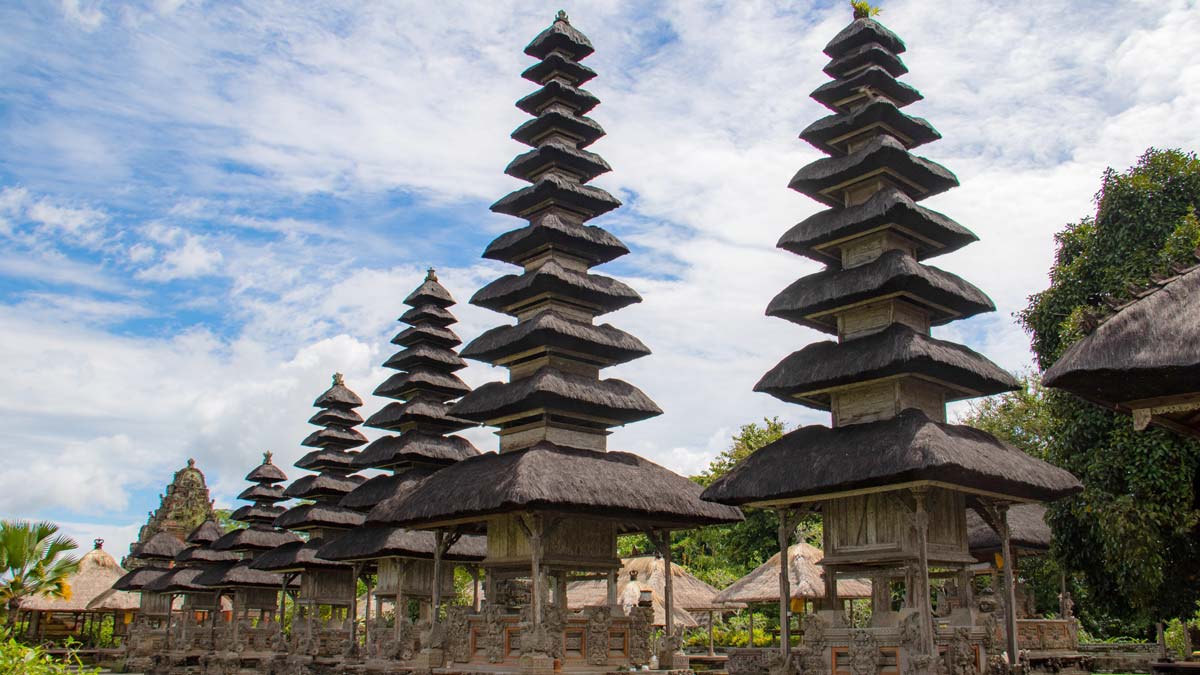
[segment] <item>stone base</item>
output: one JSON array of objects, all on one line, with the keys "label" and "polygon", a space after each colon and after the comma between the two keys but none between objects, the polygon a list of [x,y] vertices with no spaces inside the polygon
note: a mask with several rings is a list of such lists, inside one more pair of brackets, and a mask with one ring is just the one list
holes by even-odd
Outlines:
[{"label": "stone base", "polygon": [[659,658],[659,669],[669,671],[686,670],[690,669],[689,657],[684,653],[680,651],[678,652],[661,654]]},{"label": "stone base", "polygon": [[554,658],[545,654],[531,654],[523,654],[519,659],[519,666],[521,675],[554,675]]},{"label": "stone base", "polygon": [[427,648],[421,650],[414,658],[411,664],[411,669],[416,672],[420,672],[429,671],[436,668],[442,668],[445,664],[445,657],[444,650],[437,648]]}]

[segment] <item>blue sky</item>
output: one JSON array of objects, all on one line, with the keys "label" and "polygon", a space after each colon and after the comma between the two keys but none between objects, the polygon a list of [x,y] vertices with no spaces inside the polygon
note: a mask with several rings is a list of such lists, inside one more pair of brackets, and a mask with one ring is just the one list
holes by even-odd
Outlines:
[{"label": "blue sky", "polygon": [[[338,370],[374,411],[382,402],[365,396],[379,383],[401,300],[431,264],[459,300],[460,334],[468,339],[506,319],[464,304],[475,289],[506,270],[478,258],[489,239],[520,223],[486,208],[518,184],[500,171],[521,148],[507,136],[525,117],[511,103],[533,88],[518,75],[531,61],[520,51],[561,5],[513,0],[485,3],[96,2],[65,0],[0,5],[0,364],[11,386],[0,393],[0,416],[9,434],[0,447],[0,516],[58,518],[82,541],[102,535],[121,551],[173,472],[192,456],[207,473],[219,505],[227,505],[262,450],[273,450],[285,465],[298,457],[312,400]],[[610,318],[648,343],[655,355],[611,371],[650,393],[667,414],[618,431],[610,442],[683,472],[697,471],[743,423],[777,414],[791,424],[825,422],[823,416],[749,391],[765,369],[818,335],[761,314],[771,296],[815,265],[772,248],[781,232],[819,207],[784,187],[793,172],[818,155],[795,135],[825,111],[806,95],[823,82],[821,46],[849,19],[842,2],[642,3],[607,0],[564,6],[598,49],[588,62],[601,76],[586,86],[604,102],[592,115],[610,134],[593,147],[615,168],[596,182],[624,200],[625,207],[597,221],[627,241],[634,253],[602,269],[639,289],[645,301]],[[1011,318],[1028,294],[1045,287],[1054,231],[1088,213],[1103,169],[1129,166],[1147,146],[1198,148],[1200,10],[1194,2],[935,3],[899,0],[885,3],[882,20],[908,41],[909,82],[927,96],[909,110],[932,121],[945,138],[920,152],[957,172],[963,186],[928,202],[978,233],[983,242],[935,261],[991,293],[1000,311],[941,329],[1015,371],[1029,366],[1028,342]],[[465,376],[476,386],[502,374],[477,364]],[[484,450],[495,448],[494,436],[477,429],[470,437]]]}]

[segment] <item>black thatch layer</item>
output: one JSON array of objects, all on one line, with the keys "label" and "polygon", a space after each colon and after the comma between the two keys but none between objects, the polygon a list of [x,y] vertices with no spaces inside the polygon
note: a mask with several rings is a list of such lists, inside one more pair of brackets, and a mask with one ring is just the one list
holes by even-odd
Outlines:
[{"label": "black thatch layer", "polygon": [[539,85],[543,85],[552,78],[562,78],[567,80],[574,86],[578,86],[596,77],[597,73],[589,67],[571,59],[560,53],[550,53],[542,60],[526,69],[520,76]]},{"label": "black thatch layer", "polygon": [[255,570],[271,572],[296,572],[308,569],[347,569],[351,567],[347,564],[325,559],[318,557],[318,551],[324,544],[323,538],[315,538],[305,542],[293,542],[261,554],[252,561],[250,567]]},{"label": "black thatch layer", "polygon": [[[189,567],[185,568],[175,568],[149,582],[141,589],[143,592],[166,593],[211,592],[211,588],[201,584],[196,581],[208,568],[200,568]],[[222,569],[233,566],[237,561],[229,561],[220,565],[215,569]]]},{"label": "black thatch layer", "polygon": [[608,324],[596,325],[575,320],[553,311],[544,311],[532,318],[513,325],[502,326],[488,330],[470,343],[461,352],[463,357],[485,362],[492,363],[509,356],[543,346],[553,349],[585,354],[606,365],[613,365],[627,362],[649,354],[650,350],[637,338]]},{"label": "black thatch layer", "polygon": [[517,312],[547,294],[570,299],[595,308],[598,314],[611,312],[642,301],[640,295],[626,284],[610,277],[583,273],[564,267],[556,261],[550,260],[534,271],[518,275],[505,275],[484,286],[469,300],[472,304],[515,316]]},{"label": "black thatch layer", "polygon": [[833,207],[841,207],[844,203],[836,196],[821,192],[881,170],[899,177],[897,186],[917,201],[958,186],[958,180],[949,170],[939,164],[913,155],[898,141],[890,136],[883,135],[873,139],[857,151],[844,156],[819,159],[800,169],[789,183],[790,188]]},{"label": "black thatch layer", "polygon": [[386,468],[410,462],[440,464],[447,464],[478,455],[479,451],[467,440],[458,436],[442,436],[411,430],[397,436],[384,436],[369,444],[355,460],[358,467]]},{"label": "black thatch layer", "polygon": [[890,30],[875,20],[868,18],[858,18],[844,28],[822,49],[825,54],[833,58],[843,57],[853,50],[866,44],[875,43],[881,45],[892,53],[897,54],[903,53],[906,48],[903,40]]},{"label": "black thatch layer", "polygon": [[341,473],[350,473],[356,468],[355,459],[359,453],[355,452],[344,452],[338,449],[328,448],[323,448],[308,453],[295,462],[294,466],[305,470],[318,472],[330,470]]},{"label": "black thatch layer", "polygon": [[935,325],[995,310],[994,304],[982,291],[962,278],[934,267],[922,265],[904,251],[890,249],[872,262],[848,269],[828,269],[799,279],[775,297],[768,306],[767,315],[781,318],[831,334],[837,334],[836,310],[872,300],[901,294],[905,299],[928,309],[931,324]]},{"label": "black thatch layer", "polygon": [[461,339],[450,329],[434,325],[420,325],[408,327],[392,338],[391,343],[406,347],[424,343],[452,349],[461,343]]},{"label": "black thatch layer", "polygon": [[539,114],[536,118],[526,121],[512,132],[511,138],[526,145],[536,147],[542,138],[552,132],[566,134],[578,140],[577,148],[586,148],[605,135],[605,131],[597,122],[585,116],[572,114],[569,109],[552,106]]},{"label": "black thatch layer", "polygon": [[443,308],[447,308],[456,304],[449,292],[439,283],[434,272],[430,270],[422,284],[404,299],[404,304],[414,307],[427,304],[434,305]]},{"label": "black thatch layer", "polygon": [[335,376],[335,383],[314,401],[313,406],[321,408],[349,408],[358,407],[363,404],[362,400],[352,391],[341,383],[340,376]]},{"label": "black thatch layer", "polygon": [[407,310],[400,316],[399,321],[412,325],[425,323],[441,327],[449,326],[457,322],[454,316],[443,308],[430,304],[425,304]]},{"label": "black thatch layer", "polygon": [[309,447],[328,448],[353,448],[367,443],[368,439],[355,429],[343,427],[327,427],[315,431],[301,441],[301,445]]},{"label": "black thatch layer", "polygon": [[443,403],[423,398],[417,398],[404,403],[396,402],[390,403],[368,418],[366,425],[375,428],[399,431],[409,425],[415,424],[437,429],[443,433],[449,433],[475,426],[474,423],[447,414],[448,407]]},{"label": "black thatch layer", "polygon": [[141,560],[154,560],[171,561],[186,545],[173,535],[167,532],[159,532],[145,542],[138,545],[132,556]]},{"label": "black thatch layer", "polygon": [[548,249],[559,250],[584,260],[593,266],[607,262],[629,253],[628,248],[617,238],[600,227],[584,225],[555,213],[547,213],[527,226],[504,233],[491,242],[482,257],[520,265],[533,255]]},{"label": "black thatch layer", "polygon": [[[1010,542],[1014,548],[1030,551],[1049,551],[1053,541],[1053,534],[1045,519],[1046,507],[1042,504],[1015,504],[1009,508],[1007,519],[1010,531]],[[971,553],[980,558],[1001,550],[1001,542],[998,533],[973,509],[968,509],[967,516],[968,543]]]},{"label": "black thatch layer", "polygon": [[301,499],[316,499],[340,497],[362,484],[366,479],[360,475],[341,476],[327,473],[306,475],[296,480],[284,491],[286,496]]},{"label": "black thatch layer", "polygon": [[193,584],[203,587],[222,588],[266,588],[277,589],[282,587],[283,578],[275,573],[258,570],[251,567],[251,560],[243,560],[231,565],[221,565],[205,570],[193,580]]},{"label": "black thatch layer", "polygon": [[621,203],[618,199],[603,189],[592,186],[575,183],[555,174],[547,174],[539,177],[534,184],[510,193],[496,202],[490,207],[493,212],[522,217],[530,216],[539,211],[552,206],[557,206],[590,219],[619,207]]},{"label": "black thatch layer", "polygon": [[559,104],[573,111],[579,115],[584,115],[593,109],[600,103],[599,99],[589,92],[557,80],[552,80],[534,92],[523,97],[515,103],[517,108],[532,115],[537,115],[548,106],[554,103]]},{"label": "black thatch layer", "polygon": [[284,512],[284,507],[267,504],[256,504],[244,505],[236,509],[232,512],[230,517],[236,521],[246,523],[257,523],[270,524],[276,518]]},{"label": "black thatch layer", "polygon": [[523,378],[509,382],[494,382],[485,384],[465,396],[454,405],[451,412],[456,416],[484,423],[494,419],[529,410],[544,408],[554,411],[571,412],[618,421],[622,424],[648,419],[662,413],[661,409],[639,389],[621,380],[614,379],[600,380],[546,366]]},{"label": "black thatch layer", "polygon": [[550,141],[514,158],[504,170],[505,174],[531,182],[544,172],[555,168],[570,172],[578,177],[581,182],[586,182],[612,169],[605,160],[597,154],[577,148],[560,141]]},{"label": "black thatch layer", "polygon": [[935,339],[902,324],[893,324],[880,332],[843,342],[824,341],[813,343],[791,354],[763,376],[755,386],[755,391],[768,393],[782,400],[825,410],[829,408],[828,394],[814,393],[830,388],[904,374],[934,378],[958,389],[946,391],[947,401],[1001,393],[1018,389],[1018,384],[1011,375],[980,354],[960,344]]},{"label": "black thatch layer", "polygon": [[878,488],[916,481],[933,481],[1015,498],[1042,501],[1058,499],[1080,491],[1083,487],[1069,472],[1032,457],[976,428],[934,422],[919,410],[909,409],[890,419],[835,428],[818,425],[804,426],[761,448],[705,490],[702,498],[719,503],[741,505],[824,495],[851,490]]},{"label": "black thatch layer", "polygon": [[444,348],[426,344],[419,344],[401,350],[388,359],[383,365],[384,367],[397,370],[407,370],[422,366],[427,366],[447,372],[452,372],[465,368],[467,364],[451,350]]},{"label": "black thatch layer", "polygon": [[922,260],[956,250],[977,240],[976,235],[943,214],[918,205],[905,193],[895,188],[888,188],[877,192],[864,203],[847,208],[835,208],[819,212],[800,222],[783,235],[777,244],[779,248],[823,262],[840,265],[841,259],[836,251],[819,251],[815,248],[889,226],[917,243],[917,258]]},{"label": "black thatch layer", "polygon": [[[269,485],[257,484],[253,484],[241,492],[236,498],[240,500],[256,502],[271,503],[282,501],[288,499],[283,494],[283,486],[276,484]],[[205,543],[209,543],[221,534],[219,533],[209,542],[202,542]],[[191,542],[189,539],[189,543],[201,543],[201,542]]]},{"label": "black thatch layer", "polygon": [[870,66],[845,79],[833,80],[823,84],[811,92],[810,97],[835,112],[847,112],[839,103],[868,91],[891,100],[898,107],[904,107],[922,99],[920,92],[906,83],[896,80],[886,69],[876,66]]},{"label": "black thatch layer", "polygon": [[1200,324],[1195,316],[1200,302],[1200,267],[1187,272],[1119,310],[1088,335],[1070,347],[1043,376],[1046,385],[1072,392],[1090,400],[1111,404],[1192,393],[1200,389]]},{"label": "black thatch layer", "polygon": [[386,499],[411,492],[426,478],[436,470],[428,467],[415,467],[396,474],[386,474],[373,477],[343,497],[339,503],[340,506],[364,513]]},{"label": "black thatch layer", "polygon": [[545,509],[584,513],[619,521],[622,531],[633,531],[649,526],[690,526],[739,521],[742,517],[738,510],[701,502],[700,485],[638,456],[621,452],[603,452],[563,447],[544,442],[525,449],[497,454],[489,453],[459,462],[435,473],[405,498],[384,501],[371,511],[369,521],[405,527],[414,527],[457,519],[481,519],[489,515],[528,509]]},{"label": "black thatch layer", "polygon": [[[336,537],[320,548],[318,555],[325,559],[349,561],[370,560],[393,557],[427,559],[432,559],[435,543],[434,533],[430,531],[413,531],[381,524],[369,524]],[[477,562],[486,558],[486,538],[480,536],[464,535],[442,556],[445,560],[459,562]]]},{"label": "black thatch layer", "polygon": [[[214,520],[207,520],[188,534],[185,541],[190,544],[205,545],[217,540],[223,533],[219,525]],[[282,488],[279,489],[281,494]]]},{"label": "black thatch layer", "polygon": [[922,118],[909,116],[899,110],[890,99],[872,96],[865,104],[848,113],[833,114],[817,120],[802,131],[799,137],[830,156],[840,156],[846,154],[843,147],[833,143],[845,143],[847,139],[871,131],[873,127],[881,127],[885,133],[889,133],[899,140],[909,149],[940,139],[941,135],[931,124]]},{"label": "black thatch layer", "polygon": [[843,78],[853,71],[869,65],[874,65],[882,68],[894,77],[900,77],[909,71],[899,57],[894,54],[878,43],[871,42],[863,44],[847,51],[841,56],[833,59],[823,68],[823,72],[833,78]]},{"label": "black thatch layer", "polygon": [[244,479],[252,483],[271,484],[287,481],[287,477],[278,467],[271,463],[271,453],[264,453],[264,462],[250,472]]},{"label": "black thatch layer", "polygon": [[148,566],[139,568],[127,573],[118,579],[112,584],[112,588],[119,591],[140,591],[149,583],[170,572],[170,570],[160,567],[151,567]]},{"label": "black thatch layer", "polygon": [[373,394],[383,397],[403,400],[411,397],[418,392],[424,392],[441,395],[448,399],[456,398],[469,391],[470,387],[457,376],[450,373],[443,373],[427,368],[416,368],[408,372],[395,373],[376,388]]},{"label": "black thatch layer", "polygon": [[234,530],[225,534],[220,538],[211,544],[211,548],[218,551],[259,551],[268,550],[299,539],[294,533],[253,526],[248,528]]},{"label": "black thatch layer", "polygon": [[525,54],[540,59],[545,59],[554,51],[562,52],[575,61],[581,60],[595,51],[587,37],[570,25],[566,12],[560,11],[552,25],[540,32],[524,49]]},{"label": "black thatch layer", "polygon": [[222,562],[235,562],[241,558],[235,551],[216,551],[207,546],[193,546],[185,549],[178,554],[175,559],[176,564],[201,565]]},{"label": "black thatch layer", "polygon": [[362,419],[358,412],[351,409],[333,408],[328,408],[320,410],[309,419],[307,423],[319,426],[324,426],[332,424],[349,427],[362,423]]},{"label": "black thatch layer", "polygon": [[316,528],[331,529],[347,529],[361,525],[364,519],[362,514],[334,504],[320,503],[299,505],[280,515],[274,522],[274,527],[300,531]]}]

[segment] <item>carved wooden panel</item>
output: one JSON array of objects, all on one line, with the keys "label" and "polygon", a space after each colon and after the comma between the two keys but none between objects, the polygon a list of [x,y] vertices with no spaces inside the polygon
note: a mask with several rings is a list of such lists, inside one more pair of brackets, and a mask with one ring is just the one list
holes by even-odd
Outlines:
[{"label": "carved wooden panel", "polygon": [[841,558],[863,556],[869,558],[884,554],[899,552],[905,543],[907,528],[903,526],[907,521],[907,510],[895,493],[873,493],[835,499],[826,503],[825,532],[827,556]]},{"label": "carved wooden panel", "polygon": [[[543,563],[550,565],[558,561],[576,563],[580,566],[616,567],[620,565],[616,555],[616,534],[614,524],[610,521],[563,515],[562,520],[552,521],[543,537]],[[530,564],[532,557],[528,538],[516,515],[508,515],[489,521],[487,538],[488,554],[485,564],[497,565]]]},{"label": "carved wooden panel", "polygon": [[301,576],[300,600],[322,605],[331,605],[348,606],[357,591],[352,569],[316,569],[305,571]]}]

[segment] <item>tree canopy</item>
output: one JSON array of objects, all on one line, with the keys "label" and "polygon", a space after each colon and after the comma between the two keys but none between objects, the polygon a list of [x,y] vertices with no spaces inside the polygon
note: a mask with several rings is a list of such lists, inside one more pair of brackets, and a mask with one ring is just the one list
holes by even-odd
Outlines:
[{"label": "tree canopy", "polygon": [[0,606],[7,608],[9,624],[13,623],[22,599],[35,596],[45,596],[69,598],[70,590],[67,579],[77,568],[79,560],[68,553],[78,548],[75,541],[58,533],[58,526],[51,522],[0,521]]},{"label": "tree canopy", "polygon": [[[1137,433],[1128,416],[1113,413],[1061,392],[1037,390],[1005,397],[994,405],[995,418],[1006,421],[989,430],[1073,472],[1086,486],[1082,494],[1052,507],[1049,514],[1062,564],[1083,574],[1094,609],[1125,620],[1145,622],[1170,617],[1191,616],[1200,597],[1200,542],[1197,485],[1200,444],[1155,428]],[[1193,152],[1150,149],[1127,172],[1105,171],[1097,194],[1095,215],[1070,224],[1055,237],[1057,246],[1048,289],[1034,295],[1019,317],[1029,334],[1039,368],[1046,368],[1085,333],[1085,314],[1098,312],[1105,297],[1123,298],[1129,287],[1142,284],[1153,274],[1169,273],[1171,264],[1193,264],[1192,253],[1200,243],[1200,224],[1195,213],[1200,201],[1200,161]]]}]

